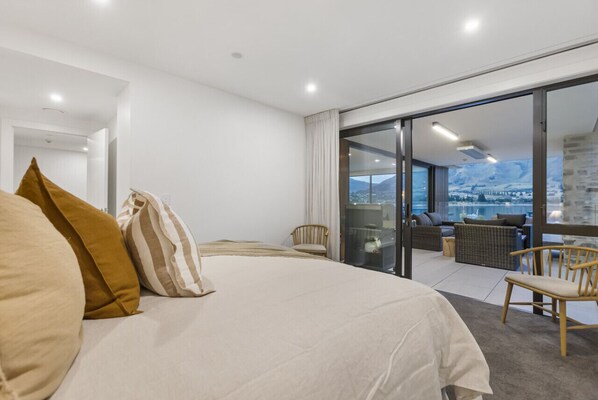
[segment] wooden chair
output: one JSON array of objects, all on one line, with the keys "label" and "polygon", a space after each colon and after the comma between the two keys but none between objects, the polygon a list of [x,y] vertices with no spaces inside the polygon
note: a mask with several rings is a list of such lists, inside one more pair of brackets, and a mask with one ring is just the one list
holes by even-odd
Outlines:
[{"label": "wooden chair", "polygon": [[[558,315],[560,327],[561,356],[567,356],[567,330],[598,328],[598,324],[592,325],[586,325],[567,316],[566,306],[568,301],[598,301],[598,249],[561,245],[559,246],[544,246],[512,252],[511,256],[518,256],[521,268],[521,274],[509,274],[504,278],[508,285],[501,320],[505,324],[509,304],[520,305],[529,305],[542,310],[552,315],[552,319],[555,323]],[[524,288],[551,298],[551,303],[539,302],[510,302],[511,293],[514,285]],[[551,309],[544,308],[547,304],[551,304]],[[567,321],[571,322],[573,326],[567,326]]]},{"label": "wooden chair", "polygon": [[293,244],[292,248],[298,251],[316,255],[325,256],[327,255],[327,251],[329,230],[326,226],[310,224],[308,225],[303,225],[298,227],[292,232]]}]

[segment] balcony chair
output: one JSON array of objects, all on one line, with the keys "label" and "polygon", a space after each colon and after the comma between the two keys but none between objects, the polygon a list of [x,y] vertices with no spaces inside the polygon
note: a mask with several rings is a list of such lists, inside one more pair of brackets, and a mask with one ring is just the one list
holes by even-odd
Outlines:
[{"label": "balcony chair", "polygon": [[[598,324],[592,325],[586,325],[571,318],[567,317],[566,304],[570,301],[598,301],[598,249],[570,246],[545,246],[512,252],[511,256],[518,256],[521,267],[521,274],[508,274],[504,279],[508,284],[501,320],[505,324],[509,304],[528,305],[550,313],[554,322],[559,317],[561,356],[567,356],[567,330],[598,328]],[[552,299],[550,303],[540,302],[509,302],[514,284]],[[547,304],[551,304],[551,309],[544,308]],[[573,326],[567,326],[567,321],[571,322]]]},{"label": "balcony chair", "polygon": [[311,224],[309,225],[303,225],[296,228],[292,233],[293,244],[292,248],[298,251],[315,255],[327,257],[327,251],[329,231],[327,226]]}]

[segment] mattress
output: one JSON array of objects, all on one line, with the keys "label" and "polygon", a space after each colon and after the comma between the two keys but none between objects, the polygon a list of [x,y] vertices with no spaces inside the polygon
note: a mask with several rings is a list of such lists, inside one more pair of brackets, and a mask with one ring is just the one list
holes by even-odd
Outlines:
[{"label": "mattress", "polygon": [[286,399],[341,400],[364,399],[442,399],[441,389],[452,384],[459,399],[473,399],[484,393],[491,393],[488,366],[472,335],[448,301],[434,290],[415,282],[326,260],[276,257],[215,256],[202,258],[203,273],[215,286],[216,292],[201,298],[165,298],[144,291],[141,301],[142,314],[124,318],[101,320],[85,320],[82,350],[52,400],[119,399],[135,400]]}]

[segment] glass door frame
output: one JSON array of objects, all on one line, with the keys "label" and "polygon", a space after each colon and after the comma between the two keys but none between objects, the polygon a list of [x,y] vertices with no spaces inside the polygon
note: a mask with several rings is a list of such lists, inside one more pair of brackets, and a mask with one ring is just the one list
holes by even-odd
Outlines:
[{"label": "glass door frame", "polygon": [[[533,242],[535,247],[543,245],[543,234],[570,235],[593,237],[598,237],[598,225],[582,225],[559,223],[548,223],[547,202],[547,184],[548,138],[547,113],[548,93],[552,91],[590,83],[598,82],[598,74],[585,77],[563,81],[534,90],[534,135],[533,178],[534,195]],[[533,292],[533,302],[543,302],[543,295]],[[534,314],[543,315],[543,311],[534,307]],[[541,263],[541,254],[537,254],[536,262]]]},{"label": "glass door frame", "polygon": [[352,137],[381,131],[394,129],[396,133],[396,194],[395,231],[395,264],[394,269],[395,275],[411,279],[411,265],[408,266],[409,275],[407,277],[405,273],[406,268],[403,264],[403,225],[403,213],[404,201],[402,198],[403,176],[403,168],[402,155],[404,152],[401,140],[401,133],[403,122],[398,119],[372,124],[366,126],[340,130],[339,137],[340,142],[339,149],[339,188],[341,243],[341,260],[344,260],[345,250],[345,222],[346,218],[345,211],[349,201],[349,180],[350,176],[349,165],[349,153],[350,145],[346,139]]},{"label": "glass door frame", "polygon": [[[412,279],[411,233],[412,181],[413,161],[412,146],[413,140],[412,123],[413,119],[439,114],[529,95],[533,96],[533,192],[533,246],[542,246],[544,233],[598,237],[598,225],[551,224],[547,223],[546,207],[547,201],[547,134],[546,129],[547,107],[547,95],[550,91],[598,81],[598,73],[588,76],[568,80],[480,100],[432,110],[420,113],[401,115],[394,119],[365,126],[340,130],[340,139],[352,136],[395,127],[397,134],[397,207],[401,198],[401,211],[396,213],[397,217],[396,223],[397,231],[396,260],[395,271],[401,271],[400,276]],[[342,160],[343,156],[341,148],[340,184],[341,188],[341,207],[348,203],[348,168],[343,176]],[[405,172],[405,199],[402,195],[403,172]],[[534,301],[542,301],[542,296],[534,293]],[[404,158],[405,166],[400,162],[400,158]],[[343,184],[347,186],[346,193],[342,188]],[[534,309],[535,314],[543,311]],[[403,217],[403,206],[406,213]],[[347,182],[343,182],[345,175]]]},{"label": "glass door frame", "polygon": [[[536,227],[536,219],[538,219],[538,229],[541,233],[586,236],[591,237],[598,237],[598,225],[582,225],[559,223],[548,223],[547,220],[547,153],[547,144],[548,140],[547,127],[547,98],[548,92],[590,83],[598,82],[598,74],[586,77],[570,80],[543,87],[534,92],[534,150],[539,153],[534,153],[534,178],[538,176],[538,182],[534,182],[534,191],[542,201],[538,203],[538,210],[534,209],[534,216],[539,214],[542,218],[534,218],[534,230]],[[533,243],[541,243],[541,236]]]}]

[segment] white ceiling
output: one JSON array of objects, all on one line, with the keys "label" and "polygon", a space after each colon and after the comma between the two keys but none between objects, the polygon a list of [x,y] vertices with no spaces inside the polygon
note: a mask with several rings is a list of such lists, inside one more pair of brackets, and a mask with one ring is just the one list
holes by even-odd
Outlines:
[{"label": "white ceiling", "polygon": [[[38,111],[44,108],[58,109],[65,112],[65,116],[78,119],[106,122],[116,114],[117,96],[127,83],[123,81],[68,66],[36,57],[0,48],[0,106],[26,110]],[[64,100],[60,103],[55,103],[49,97],[53,93],[61,94]]]},{"label": "white ceiling", "polygon": [[[533,104],[531,95],[518,98],[417,119],[413,120],[413,158],[437,165],[456,165],[475,162],[487,162],[483,160],[476,160],[469,157],[456,150],[462,143],[471,142],[483,151],[491,154],[499,160],[519,160],[532,158],[533,123]],[[459,135],[459,141],[453,142],[432,129],[432,122],[438,122]]]},{"label": "white ceiling", "polygon": [[[248,1],[234,0],[52,0],[1,0],[0,5],[0,22],[31,30],[74,43],[78,45],[169,72],[303,115],[337,107],[346,108],[395,95],[417,88],[589,40],[598,38],[598,0],[486,0],[418,1],[396,0],[365,1],[359,0]],[[480,19],[480,29],[472,35],[464,32],[463,25],[470,18]],[[306,82],[315,82],[320,90],[311,95],[304,92]],[[243,52],[243,59],[231,58],[233,52]]]},{"label": "white ceiling", "polygon": [[67,134],[60,132],[48,131],[44,130],[18,127],[14,127],[14,142],[16,146],[23,146],[38,147],[50,149],[74,151],[77,152],[85,152],[84,148],[87,147],[87,137],[85,136]]},{"label": "white ceiling", "polygon": [[[458,152],[457,148],[465,142],[471,142],[482,150],[502,161],[532,159],[533,124],[532,96],[526,96],[430,116],[413,120],[413,158],[435,165],[447,166],[471,163],[488,162],[484,160],[476,160]],[[547,92],[547,146],[549,156],[561,154],[564,136],[591,132],[598,120],[598,82],[595,82]],[[391,153],[396,153],[396,131],[392,129],[348,138],[350,141],[374,147]],[[393,158],[384,158],[379,154],[368,152],[355,152],[351,149],[352,155],[351,160],[352,170],[359,171],[377,170],[394,162]],[[459,141],[455,142],[449,140],[432,129],[432,122],[439,122],[459,135]],[[375,159],[382,160],[376,164]]]}]

